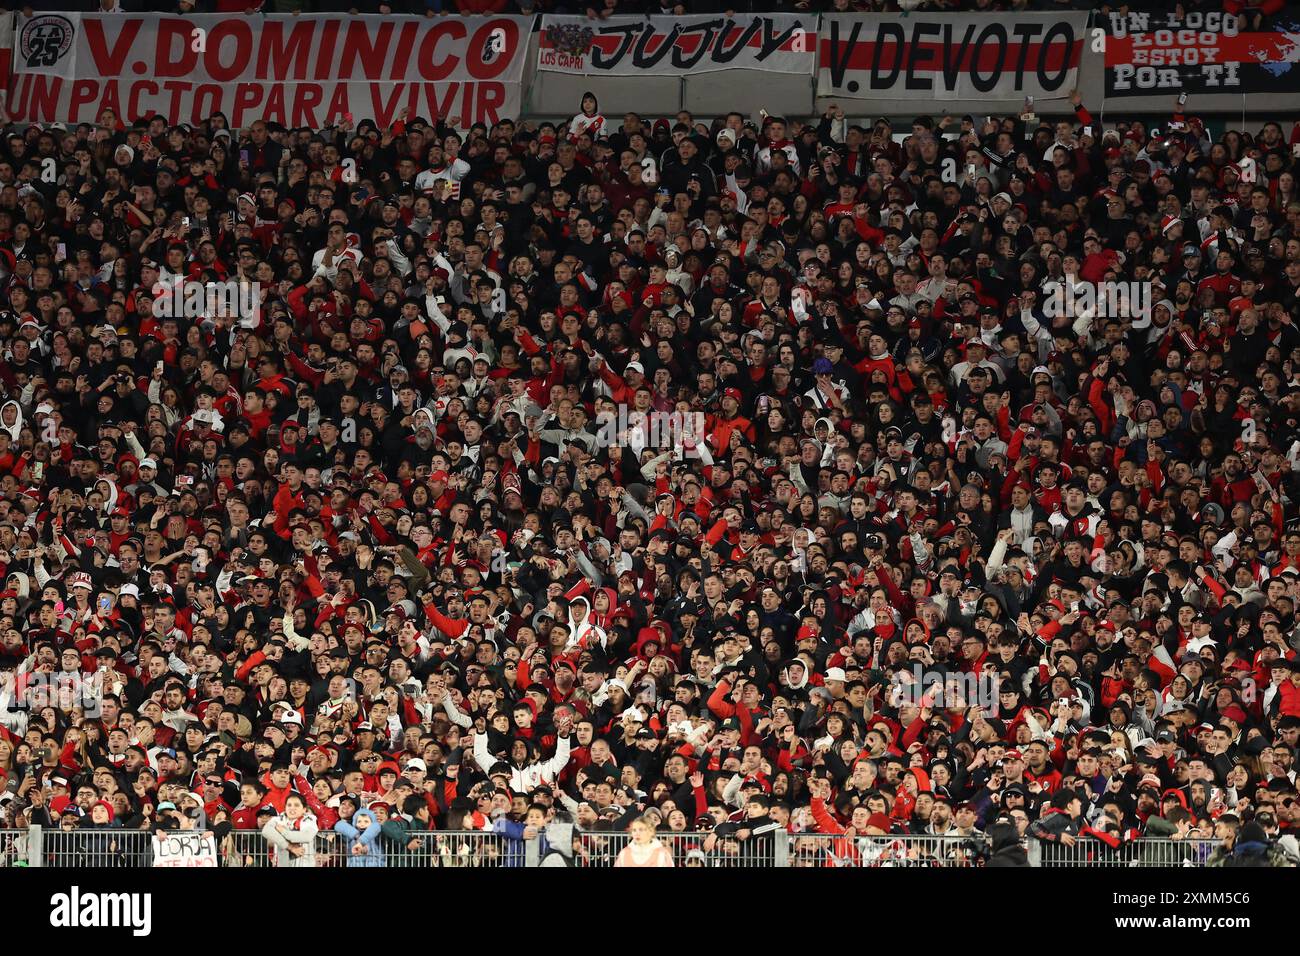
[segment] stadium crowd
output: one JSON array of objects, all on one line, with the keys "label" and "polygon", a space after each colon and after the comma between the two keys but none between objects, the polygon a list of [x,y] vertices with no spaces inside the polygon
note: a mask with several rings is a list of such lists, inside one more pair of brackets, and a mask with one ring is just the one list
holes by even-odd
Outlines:
[{"label": "stadium crowd", "polygon": [[[594,19],[631,15],[663,16],[716,13],[851,13],[1060,12],[1094,10],[1103,13],[1137,10],[1184,16],[1190,13],[1225,12],[1239,16],[1246,27],[1254,29],[1286,10],[1285,0],[1143,0],[1138,4],[1113,5],[1095,0],[573,0],[358,0],[96,0],[88,6],[101,13],[157,12],[184,15],[195,13],[299,13],[404,14],[429,16],[551,13],[589,16]],[[68,0],[27,0],[20,8],[37,12],[69,10]]]},{"label": "stadium crowd", "polygon": [[[1076,95],[1073,121],[949,116],[859,125],[835,107],[815,119],[604,116],[590,94],[572,120],[456,129],[415,116],[315,130],[141,121],[6,129],[0,147],[0,390],[0,828],[193,829],[259,834],[280,865],[312,865],[317,831],[341,834],[352,866],[414,860],[435,831],[498,832],[515,845],[563,819],[582,833],[631,833],[620,864],[654,866],[766,852],[778,832],[830,835],[797,850],[808,866],[866,864],[900,834],[968,837],[990,864],[1025,865],[1025,836],[1062,858],[1139,853],[1146,837],[1216,841],[1211,863],[1292,865],[1296,862],[1300,555],[1300,201],[1295,176],[1300,131],[1230,129],[1217,138],[1181,107],[1159,125],[1093,117]],[[666,853],[656,834],[699,833],[689,854]]]}]

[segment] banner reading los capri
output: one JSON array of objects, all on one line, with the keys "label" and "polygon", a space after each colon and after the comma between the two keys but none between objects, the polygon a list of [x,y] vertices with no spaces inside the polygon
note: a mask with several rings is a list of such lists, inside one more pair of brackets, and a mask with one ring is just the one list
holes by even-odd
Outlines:
[{"label": "banner reading los capri", "polygon": [[459,129],[520,114],[526,49],[533,17],[483,16],[437,18],[390,16],[138,16],[119,14],[42,13],[18,18],[8,108],[15,121],[80,123],[101,121],[106,110],[125,122],[158,113],[170,123],[197,123],[220,110],[237,129],[259,119],[315,128],[370,119],[385,129],[407,109],[411,115],[437,116]]}]

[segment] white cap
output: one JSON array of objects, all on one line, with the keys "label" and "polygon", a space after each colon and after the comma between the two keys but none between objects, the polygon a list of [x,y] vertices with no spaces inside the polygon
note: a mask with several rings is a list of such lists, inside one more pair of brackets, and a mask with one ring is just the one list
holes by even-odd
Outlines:
[{"label": "white cap", "polygon": [[139,462],[139,468],[149,467],[157,470],[157,462],[151,457],[146,457]]},{"label": "white cap", "polygon": [[625,372],[635,371],[644,375],[645,371],[641,363],[635,361],[629,362],[625,368]]},{"label": "white cap", "polygon": [[122,585],[122,586],[119,592],[119,597],[128,596],[139,598],[139,590],[137,585],[133,583],[129,583]]},{"label": "white cap", "polygon": [[825,676],[825,681],[832,681],[845,682],[847,679],[845,671],[841,668],[837,667],[827,668]]},{"label": "white cap", "polygon": [[408,760],[405,766],[404,770],[418,770],[427,772],[427,764],[422,758],[413,758]]}]

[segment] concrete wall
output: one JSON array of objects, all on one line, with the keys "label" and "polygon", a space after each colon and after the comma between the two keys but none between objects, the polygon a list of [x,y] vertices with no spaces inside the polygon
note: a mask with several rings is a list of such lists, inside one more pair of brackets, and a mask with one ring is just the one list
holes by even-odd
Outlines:
[{"label": "concrete wall", "polygon": [[[574,115],[583,92],[593,88],[607,117],[631,110],[651,116],[670,115],[684,108],[706,119],[734,109],[756,118],[759,110],[798,118],[821,114],[832,103],[842,106],[849,117],[868,119],[883,116],[904,121],[921,113],[958,115],[1008,111],[1004,104],[992,104],[987,100],[858,100],[815,97],[815,78],[740,70],[723,73],[707,73],[683,78],[651,75],[643,77],[575,77],[560,73],[536,72],[524,99],[529,118],[558,119]],[[1194,95],[1186,107],[1201,116],[1218,115],[1235,128],[1257,129],[1267,118],[1280,121],[1300,119],[1300,94],[1282,91],[1258,94]],[[1105,99],[1104,57],[1085,44],[1079,68],[1079,89],[1088,108],[1104,122],[1109,114],[1169,116],[1176,94]],[[1072,115],[1067,89],[1059,99],[1036,99],[1035,110],[1039,116]],[[536,63],[537,34],[530,43],[529,63]]]}]

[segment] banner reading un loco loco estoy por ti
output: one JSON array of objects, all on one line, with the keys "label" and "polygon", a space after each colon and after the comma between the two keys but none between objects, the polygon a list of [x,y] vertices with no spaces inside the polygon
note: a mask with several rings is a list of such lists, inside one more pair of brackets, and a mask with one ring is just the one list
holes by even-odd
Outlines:
[{"label": "banner reading un loco loco estoy por ti", "polygon": [[1077,85],[1078,68],[1089,17],[1087,13],[1051,14],[1012,13],[1004,16],[924,14],[897,16],[823,15],[819,43],[818,96],[854,99],[900,99],[916,96],[1020,105],[1024,97],[1063,98]]},{"label": "banner reading un loco loco estoy por ti", "polygon": [[706,15],[675,17],[615,17],[596,21],[585,17],[544,15],[538,49],[538,70],[608,76],[677,75],[736,69],[811,76],[816,59],[817,16],[775,14],[771,15]]},{"label": "banner reading un loco loco estoy por ti", "polygon": [[157,113],[172,123],[197,123],[220,110],[236,128],[258,119],[316,128],[340,122],[348,114],[387,126],[407,107],[412,116],[439,117],[459,128],[519,115],[531,17],[269,16],[144,16],[67,13],[18,18],[9,109],[17,121],[96,122],[107,108],[127,121]]},{"label": "banner reading un loco loco estoy por ti", "polygon": [[1105,51],[1105,85],[1107,97],[1139,96],[1162,92],[1227,93],[1300,92],[1300,17],[1274,16],[1271,30],[1247,31],[1240,17],[1218,11],[1191,11],[1180,17],[1175,13],[1143,13],[1111,14],[1105,22],[1109,31]]}]

